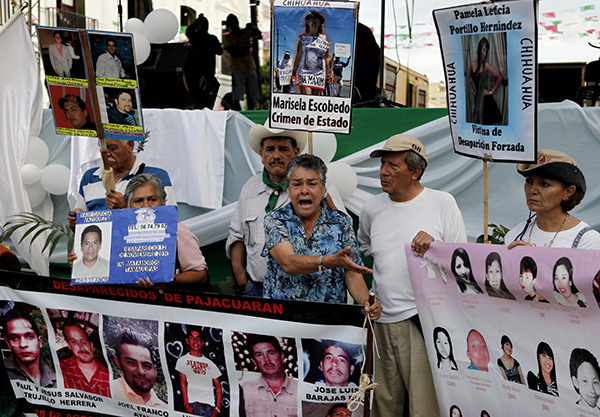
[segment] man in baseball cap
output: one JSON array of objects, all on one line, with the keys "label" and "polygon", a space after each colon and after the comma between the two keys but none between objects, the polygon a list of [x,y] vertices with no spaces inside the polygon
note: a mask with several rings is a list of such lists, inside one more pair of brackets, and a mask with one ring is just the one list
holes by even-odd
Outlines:
[{"label": "man in baseball cap", "polygon": [[[305,148],[307,140],[307,132],[278,129],[270,129],[268,119],[264,125],[256,124],[250,130],[248,139],[251,149],[261,156],[264,170],[250,178],[242,188],[236,209],[229,226],[229,236],[226,243],[226,252],[231,261],[234,283],[234,287],[244,291],[245,296],[262,297],[263,282],[267,267],[267,258],[261,256],[265,240],[263,222],[265,214],[274,209],[288,204],[290,200],[287,190],[286,175],[288,163]],[[339,210],[345,211],[341,198],[333,185],[327,184],[328,194],[325,201]]]},{"label": "man in baseball cap", "polygon": [[426,149],[418,139],[411,135],[399,134],[389,138],[382,148],[372,151],[370,157],[381,158],[380,179],[383,192],[367,201],[361,210],[358,237],[363,252],[374,259],[373,275],[375,292],[383,307],[382,317],[375,322],[374,332],[380,348],[381,357],[375,358],[375,372],[379,386],[375,389],[373,417],[403,415],[404,393],[407,389],[411,400],[411,415],[431,416],[440,414],[426,349],[417,314],[415,299],[408,271],[404,244],[410,242],[416,255],[422,256],[433,241],[444,242],[466,242],[466,232],[462,216],[454,199],[450,194],[430,189],[421,185],[420,180],[428,164]]}]

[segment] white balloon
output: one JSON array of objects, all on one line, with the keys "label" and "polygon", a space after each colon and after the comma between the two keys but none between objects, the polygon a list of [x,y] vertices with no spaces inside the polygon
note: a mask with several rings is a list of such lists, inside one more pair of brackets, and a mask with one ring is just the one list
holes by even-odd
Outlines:
[{"label": "white balloon", "polygon": [[41,171],[36,165],[32,164],[24,164],[21,168],[21,172],[22,182],[27,185],[33,184],[39,181],[41,176]]},{"label": "white balloon", "polygon": [[328,165],[327,177],[328,181],[334,185],[338,191],[342,199],[346,199],[353,193],[357,186],[358,182],[356,173],[352,167],[344,162],[336,161]]},{"label": "white balloon", "polygon": [[133,32],[133,38],[134,48],[135,52],[136,64],[139,65],[146,61],[150,54],[151,48],[150,44],[147,38],[141,33]]},{"label": "white balloon", "polygon": [[30,136],[29,138],[28,147],[24,164],[33,164],[41,169],[47,164],[49,157],[49,150],[47,145],[44,140],[38,137]]},{"label": "white balloon", "polygon": [[31,185],[27,185],[25,188],[29,198],[31,207],[33,208],[41,204],[45,199],[47,194],[40,182]]},{"label": "white balloon", "polygon": [[144,22],[143,33],[151,43],[165,43],[171,40],[178,33],[180,26],[177,17],[170,11],[166,9],[156,9],[147,16]]},{"label": "white balloon", "polygon": [[69,168],[60,164],[52,164],[45,167],[41,171],[41,176],[40,183],[45,190],[51,194],[58,195],[64,194],[67,192],[69,183]]},{"label": "white balloon", "polygon": [[[335,135],[331,133],[322,133],[318,132],[313,134],[313,154],[319,157],[323,160],[325,164],[329,164],[333,158],[336,152],[337,148],[337,140]],[[308,154],[308,144],[302,153]]]},{"label": "white balloon", "polygon": [[124,26],[124,30],[125,32],[134,33],[143,33],[144,22],[141,20],[137,18],[132,18],[128,19]]}]

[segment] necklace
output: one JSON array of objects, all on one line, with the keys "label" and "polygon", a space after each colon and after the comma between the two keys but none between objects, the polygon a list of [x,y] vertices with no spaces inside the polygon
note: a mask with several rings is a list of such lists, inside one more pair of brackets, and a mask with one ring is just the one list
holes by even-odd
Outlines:
[{"label": "necklace", "polygon": [[[570,220],[570,214],[566,213],[565,217],[562,223],[548,244],[547,247],[551,247],[554,242],[554,241],[558,234],[562,231],[565,226],[567,226]],[[537,222],[537,216],[530,229],[528,236],[528,242],[530,243],[533,230],[534,227]]]},{"label": "necklace", "polygon": [[[307,241],[312,233],[312,231],[316,225],[316,221],[315,223],[312,227],[310,231],[308,229],[306,225],[301,221],[305,231]],[[321,212],[321,208],[318,209],[317,221],[318,221],[318,217],[320,217]]]}]

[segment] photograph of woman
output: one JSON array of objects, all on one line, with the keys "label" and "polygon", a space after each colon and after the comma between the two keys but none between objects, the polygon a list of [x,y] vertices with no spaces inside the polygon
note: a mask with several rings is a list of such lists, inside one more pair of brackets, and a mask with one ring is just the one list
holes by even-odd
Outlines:
[{"label": "photograph of woman", "polygon": [[61,33],[58,31],[54,31],[53,34],[54,43],[48,46],[48,51],[52,67],[55,74],[61,77],[71,77],[72,57],[70,49],[62,43],[63,41]]},{"label": "photograph of woman", "polygon": [[449,334],[446,329],[437,326],[433,331],[433,336],[437,359],[437,365],[438,369],[451,370],[458,370],[457,364],[454,358],[452,342]]},{"label": "photograph of woman", "polygon": [[[488,125],[499,124],[506,125],[507,121],[503,121],[503,113],[498,104],[498,99],[502,103],[506,103],[506,97],[499,94],[495,95],[505,78],[499,70],[491,63],[492,57],[495,65],[501,64],[500,59],[506,66],[506,54],[499,54],[496,50],[494,55],[490,49],[490,41],[485,37],[481,37],[477,45],[476,59],[472,60],[468,66],[466,77],[467,101],[467,122]],[[463,40],[463,49],[468,48],[465,52],[466,56],[472,53],[472,43],[481,35],[472,35]],[[506,51],[506,34],[497,34],[496,40],[504,44],[503,50]],[[493,34],[489,34],[490,38],[495,46]]]},{"label": "photograph of woman", "polygon": [[586,182],[583,174],[576,161],[563,152],[545,149],[537,152],[537,163],[531,164],[522,163],[517,165],[517,172],[525,178],[524,190],[527,204],[531,214],[528,219],[520,223],[508,232],[505,238],[505,242],[510,249],[516,246],[539,246],[587,249],[600,249],[600,234],[586,223],[569,214],[584,198],[586,191]]},{"label": "photograph of woman", "polygon": [[305,16],[305,32],[298,36],[298,41],[294,61],[290,83],[298,76],[298,84],[302,94],[311,95],[323,95],[327,83],[332,83],[333,77],[331,58],[331,44],[327,36],[323,31],[323,27],[325,23],[325,17],[320,13],[313,10]]},{"label": "photograph of woman", "polygon": [[483,292],[473,276],[471,265],[467,252],[462,248],[457,248],[453,253],[451,261],[451,268],[456,280],[460,292],[467,294],[483,294]]},{"label": "photograph of woman", "polygon": [[529,389],[537,391],[557,397],[559,396],[554,363],[554,355],[550,346],[545,342],[539,342],[537,349],[537,355],[538,371],[537,375],[530,371],[527,376],[527,382]]},{"label": "photograph of woman", "polygon": [[571,261],[566,257],[562,257],[554,264],[553,271],[554,295],[557,301],[561,305],[587,307],[587,303],[584,296],[576,287],[573,281],[573,267]]},{"label": "photograph of woman", "polygon": [[460,409],[457,405],[452,405],[450,408],[449,416],[452,417],[462,417],[462,413]]},{"label": "photograph of woman", "polygon": [[591,409],[597,411],[600,409],[597,405],[600,398],[600,366],[595,356],[586,349],[580,348],[575,348],[571,353],[569,364],[570,374],[574,389],[580,397],[575,404],[582,406],[586,405]]},{"label": "photograph of woman", "polygon": [[506,335],[501,336],[501,348],[504,354],[496,361],[499,367],[502,375],[505,380],[521,384],[525,384],[525,380],[523,376],[520,364],[516,359],[512,357],[513,347],[512,340]]},{"label": "photograph of woman", "polygon": [[595,298],[600,308],[600,271],[598,271],[594,277],[592,284],[592,290]]},{"label": "photograph of woman", "polygon": [[520,265],[520,272],[519,281],[522,289],[527,295],[523,300],[547,303],[550,302],[536,292],[535,285],[537,277],[537,265],[532,257],[526,256],[522,258]]},{"label": "photograph of woman", "polygon": [[502,265],[500,255],[496,252],[491,252],[486,259],[486,280],[485,285],[487,293],[491,297],[515,300],[515,298],[505,285],[502,275]]}]

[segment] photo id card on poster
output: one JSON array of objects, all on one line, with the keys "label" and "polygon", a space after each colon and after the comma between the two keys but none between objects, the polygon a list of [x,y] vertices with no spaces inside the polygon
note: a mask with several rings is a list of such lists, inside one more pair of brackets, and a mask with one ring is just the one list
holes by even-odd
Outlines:
[{"label": "photo id card on poster", "polygon": [[174,276],[177,235],[177,207],[173,206],[82,212],[77,214],[74,249],[77,259],[73,262],[72,277],[72,284],[132,284],[139,280],[148,278],[155,283],[172,281]]},{"label": "photo id card on poster", "polygon": [[537,36],[536,2],[531,0],[501,2],[473,4],[443,9],[434,10],[433,15],[439,36],[446,81],[450,127],[455,152],[462,155],[497,162],[534,162],[537,149]]}]

